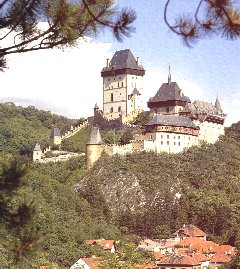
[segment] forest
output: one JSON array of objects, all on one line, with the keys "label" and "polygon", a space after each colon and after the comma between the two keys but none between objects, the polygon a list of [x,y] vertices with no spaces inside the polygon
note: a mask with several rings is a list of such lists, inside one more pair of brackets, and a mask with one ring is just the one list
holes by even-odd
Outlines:
[{"label": "forest", "polygon": [[[183,224],[194,224],[207,233],[209,239],[217,242],[240,246],[240,209],[239,205],[240,195],[240,122],[234,124],[226,130],[226,135],[221,137],[215,145],[204,144],[200,147],[192,147],[188,151],[178,154],[157,154],[149,152],[136,153],[122,157],[118,156],[110,157],[103,155],[91,170],[87,171],[84,157],[73,158],[65,162],[53,164],[44,164],[33,163],[29,153],[32,146],[38,141],[48,143],[52,126],[57,126],[63,131],[76,122],[63,117],[54,115],[49,112],[39,111],[32,107],[23,108],[10,104],[1,104],[0,169],[0,206],[1,214],[0,231],[1,235],[0,246],[2,250],[0,254],[0,262],[4,268],[38,268],[43,264],[57,268],[68,268],[81,257],[89,257],[94,254],[98,256],[104,255],[99,248],[91,248],[84,242],[88,239],[102,238],[120,240],[123,250],[137,243],[142,237],[157,238],[164,238],[168,237]],[[129,181],[133,176],[138,184],[145,201],[144,205],[136,210],[127,206],[121,210],[113,211],[107,199],[102,187],[108,182],[114,181],[120,175],[129,175]],[[88,130],[86,129],[78,134],[78,138],[71,137],[67,145],[77,148],[78,140],[86,141]],[[137,193],[135,197],[126,197],[121,188],[113,191],[109,189],[112,199],[127,198],[134,200],[139,198]],[[239,268],[239,255],[235,260],[224,267],[230,269]],[[84,181],[87,188],[77,192],[74,186]],[[129,265],[136,255],[133,250],[133,254],[129,259]],[[144,259],[146,254],[140,255]]]}]

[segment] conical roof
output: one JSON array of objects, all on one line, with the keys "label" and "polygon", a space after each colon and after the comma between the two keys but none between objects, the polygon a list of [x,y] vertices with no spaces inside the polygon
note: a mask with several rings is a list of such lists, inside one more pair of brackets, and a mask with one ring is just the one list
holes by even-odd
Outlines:
[{"label": "conical roof", "polygon": [[87,143],[87,145],[99,145],[104,144],[103,140],[102,140],[100,132],[98,127],[95,126],[94,128],[93,126],[90,134],[90,137]]},{"label": "conical roof", "polygon": [[223,113],[220,103],[219,99],[218,98],[217,96],[214,107],[216,108],[218,112]]},{"label": "conical roof", "polygon": [[40,151],[41,149],[40,145],[37,143],[36,144],[34,148],[34,151]]}]

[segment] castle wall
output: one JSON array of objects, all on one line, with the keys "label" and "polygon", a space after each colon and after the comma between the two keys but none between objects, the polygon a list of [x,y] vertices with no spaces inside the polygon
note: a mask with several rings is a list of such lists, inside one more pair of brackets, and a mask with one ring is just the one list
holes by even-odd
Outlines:
[{"label": "castle wall", "polygon": [[209,121],[204,121],[202,122],[198,120],[193,120],[194,124],[200,127],[199,140],[199,141],[203,141],[209,143],[214,143],[217,141],[218,141],[220,135],[224,135],[224,128],[223,124],[211,122]]}]

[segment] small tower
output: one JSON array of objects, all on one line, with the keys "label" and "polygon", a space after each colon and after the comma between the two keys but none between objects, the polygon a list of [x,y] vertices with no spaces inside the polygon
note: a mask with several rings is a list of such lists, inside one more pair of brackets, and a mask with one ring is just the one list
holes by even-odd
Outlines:
[{"label": "small tower", "polygon": [[33,150],[33,160],[34,162],[40,160],[42,157],[42,151],[40,146],[37,142]]},{"label": "small tower", "polygon": [[223,111],[221,107],[220,102],[218,98],[218,96],[217,96],[214,107],[217,109],[218,114],[223,114]]},{"label": "small tower", "polygon": [[61,143],[61,134],[59,129],[57,128],[53,128],[52,132],[51,133],[50,140],[51,138],[51,143],[52,147],[54,145],[60,145]]},{"label": "small tower", "polygon": [[86,145],[86,157],[87,169],[89,170],[93,165],[100,157],[103,150],[103,148],[102,146],[104,143],[101,137],[101,135],[98,127],[92,127],[92,128],[89,139]]},{"label": "small tower", "polygon": [[[119,118],[119,115],[126,117],[133,114],[138,114],[142,109],[142,103],[141,98],[143,90],[143,77],[145,74],[144,68],[140,65],[138,56],[136,60],[129,48],[124,50],[116,51],[111,60],[107,59],[107,64],[102,70],[101,75],[103,78],[103,114],[105,118],[110,119],[114,119]],[[139,94],[137,96],[137,108],[133,103],[132,94],[135,88]]]}]

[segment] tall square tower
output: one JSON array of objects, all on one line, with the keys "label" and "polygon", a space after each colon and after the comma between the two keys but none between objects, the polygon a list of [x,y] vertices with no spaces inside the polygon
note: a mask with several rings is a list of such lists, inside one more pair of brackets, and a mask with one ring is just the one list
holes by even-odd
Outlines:
[{"label": "tall square tower", "polygon": [[107,59],[107,65],[102,69],[101,74],[103,78],[103,114],[105,118],[110,119],[114,119],[119,118],[120,115],[126,117],[137,114],[142,111],[142,103],[143,81],[143,76],[145,75],[145,71],[143,67],[139,64],[139,59],[134,57],[130,49],[126,49],[124,50],[116,51],[111,60]]}]

